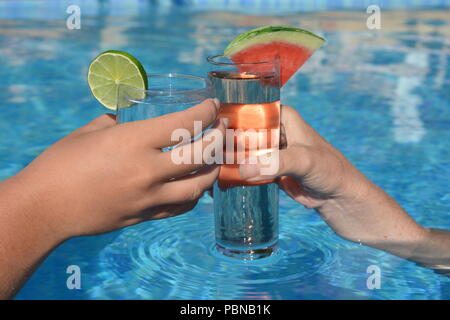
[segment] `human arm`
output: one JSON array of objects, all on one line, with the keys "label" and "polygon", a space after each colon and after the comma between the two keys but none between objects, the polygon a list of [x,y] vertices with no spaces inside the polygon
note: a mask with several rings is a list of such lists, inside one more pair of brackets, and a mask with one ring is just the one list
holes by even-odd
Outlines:
[{"label": "human arm", "polygon": [[450,265],[450,232],[425,228],[417,223],[403,210],[399,204],[380,188],[371,182],[336,149],[323,138],[291,107],[282,106],[283,148],[277,157],[271,157],[274,161],[278,161],[278,171],[272,175],[260,175],[261,165],[243,164],[240,169],[241,176],[250,181],[266,180],[277,176],[280,187],[291,197],[308,208],[314,209],[337,234],[346,239],[380,249],[417,262],[430,265]]},{"label": "human arm", "polygon": [[[186,128],[194,137],[194,120],[201,121],[204,129],[216,121],[218,107],[211,99],[187,110],[152,119],[116,125],[114,115],[102,115],[87,125],[76,130],[50,147],[18,174],[0,183],[0,298],[7,298],[14,295],[27,278],[51,250],[67,239],[77,236],[100,234],[152,219],[166,218],[189,211],[195,206],[203,191],[210,188],[219,173],[216,165],[207,166],[203,163],[175,164],[172,160],[172,151],[162,153],[161,148],[176,144],[170,137],[174,129]],[[209,142],[204,138],[190,144],[194,150],[204,149],[211,143],[223,143],[215,140]],[[215,129],[224,130],[223,125],[216,122]]]}]

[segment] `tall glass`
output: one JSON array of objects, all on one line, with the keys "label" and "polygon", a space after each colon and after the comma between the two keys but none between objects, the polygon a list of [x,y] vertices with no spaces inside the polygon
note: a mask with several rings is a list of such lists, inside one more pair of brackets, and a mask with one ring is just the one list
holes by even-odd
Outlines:
[{"label": "tall glass", "polygon": [[270,152],[278,149],[280,124],[280,76],[278,60],[251,63],[237,64],[222,56],[214,56],[206,58],[212,67],[208,75],[213,87],[214,95],[220,102],[220,117],[227,119],[228,125],[226,143],[224,150],[226,161],[221,167],[220,174],[218,180],[214,185],[214,202],[216,245],[217,249],[224,255],[239,259],[248,260],[258,259],[272,255],[276,250],[278,243],[278,218],[279,190],[273,179],[259,182],[251,182],[241,179],[238,166],[242,163],[250,163],[250,158]]},{"label": "tall glass", "polygon": [[210,81],[204,78],[188,75],[169,73],[165,74],[148,75],[148,84],[149,90],[143,90],[130,87],[126,85],[119,85],[118,91],[117,116],[117,123],[121,123],[148,119],[183,110],[212,97],[212,89]]}]

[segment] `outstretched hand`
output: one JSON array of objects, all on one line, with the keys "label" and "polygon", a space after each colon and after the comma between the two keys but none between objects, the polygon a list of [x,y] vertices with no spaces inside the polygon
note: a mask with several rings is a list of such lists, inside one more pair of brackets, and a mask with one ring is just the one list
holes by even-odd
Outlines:
[{"label": "outstretched hand", "polygon": [[[174,129],[186,129],[193,137],[197,135],[194,121],[201,121],[204,129],[215,123],[214,128],[224,132],[224,125],[216,121],[219,108],[211,98],[202,103],[186,110],[151,119],[116,125],[115,116],[108,114],[102,115],[52,145],[23,170],[14,176],[0,183],[0,271],[0,299],[13,296],[33,271],[54,248],[67,239],[76,236],[104,233],[147,220],[171,217],[191,210],[205,190],[209,189],[217,177],[219,169],[216,165],[205,165],[212,162],[207,158],[182,164],[173,161],[173,151],[162,152],[161,148],[175,145],[180,141],[172,141],[171,137]],[[210,133],[184,146],[197,150],[223,148],[221,140],[210,139]]]},{"label": "outstretched hand", "polygon": [[260,164],[244,164],[240,166],[240,175],[248,181],[261,181],[276,178],[281,188],[291,197],[298,202],[309,208],[316,209],[325,204],[327,200],[344,196],[352,192],[356,195],[357,192],[363,192],[368,182],[364,177],[345,157],[314,130],[292,107],[282,105],[281,116],[281,137],[279,157],[272,157],[271,161],[278,161],[277,166],[278,170],[272,175],[261,175]]},{"label": "outstretched hand", "polygon": [[[46,220],[63,237],[94,234],[106,232],[134,224],[145,220],[165,218],[187,212],[193,208],[206,189],[210,188],[217,176],[219,168],[215,165],[205,165],[205,163],[175,164],[170,156],[173,151],[162,152],[161,148],[173,145],[178,141],[170,141],[173,130],[183,128],[189,130],[193,136],[194,120],[201,121],[204,129],[216,121],[217,113],[217,108],[213,100],[209,99],[198,105],[184,111],[169,114],[161,117],[116,125],[115,116],[108,114],[103,115],[68,135],[46,150],[14,178],[23,185],[23,190],[30,190],[32,197],[39,200],[36,206],[42,206],[45,213],[41,218]],[[191,143],[202,145],[197,149],[203,150],[209,143],[222,143],[218,141],[209,142],[201,139]],[[224,130],[223,125],[217,122],[214,128]]]},{"label": "outstretched hand", "polygon": [[281,116],[282,142],[278,157],[270,157],[271,161],[277,161],[278,170],[272,175],[260,175],[263,160],[255,164],[241,164],[240,169],[241,176],[249,181],[260,181],[276,178],[281,188],[292,198],[308,208],[315,209],[328,225],[339,235],[349,240],[382,249],[404,257],[412,257],[428,236],[428,230],[419,225],[391,198],[381,189],[372,183],[337,150],[315,131],[292,107],[282,106]]}]

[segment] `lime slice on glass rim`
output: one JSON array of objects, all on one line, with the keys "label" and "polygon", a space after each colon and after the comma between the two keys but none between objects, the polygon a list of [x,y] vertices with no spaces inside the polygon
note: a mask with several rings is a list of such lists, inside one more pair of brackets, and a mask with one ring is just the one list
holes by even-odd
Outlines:
[{"label": "lime slice on glass rim", "polygon": [[126,85],[121,89],[121,93],[125,94],[129,98],[125,102],[121,101],[121,107],[128,107],[134,103],[128,100],[140,100],[145,98],[145,92],[141,91],[148,89],[148,81],[146,73],[140,62],[130,54],[121,51],[109,50],[98,55],[91,63],[88,70],[88,83],[91,91],[95,98],[106,108],[112,110],[116,110],[118,103],[118,91],[119,85]]}]

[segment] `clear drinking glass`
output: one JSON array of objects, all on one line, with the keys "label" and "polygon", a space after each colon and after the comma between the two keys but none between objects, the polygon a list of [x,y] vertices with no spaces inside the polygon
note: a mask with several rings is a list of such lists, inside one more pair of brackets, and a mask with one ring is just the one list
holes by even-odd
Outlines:
[{"label": "clear drinking glass", "polygon": [[148,86],[149,90],[143,90],[130,87],[126,85],[119,85],[118,91],[117,116],[117,123],[121,123],[146,119],[156,117],[175,112],[184,110],[205,100],[212,97],[212,89],[210,81],[204,78],[188,75],[170,73],[164,74],[148,75]]},{"label": "clear drinking glass", "polygon": [[[220,117],[228,119],[228,129],[234,129],[232,136],[227,129],[226,146],[224,151],[226,162],[221,167],[220,174],[218,180],[214,185],[214,202],[216,245],[217,249],[224,255],[245,260],[258,259],[272,255],[276,250],[278,243],[278,218],[279,188],[273,180],[269,180],[255,183],[245,181],[240,178],[239,169],[239,163],[242,159],[262,154],[279,149],[280,115],[280,76],[278,59],[271,61],[237,64],[220,55],[206,58],[211,66],[208,76],[212,83],[214,95],[220,102]],[[259,142],[266,142],[256,147],[249,142],[252,138]],[[228,145],[233,142],[232,148]]]}]

